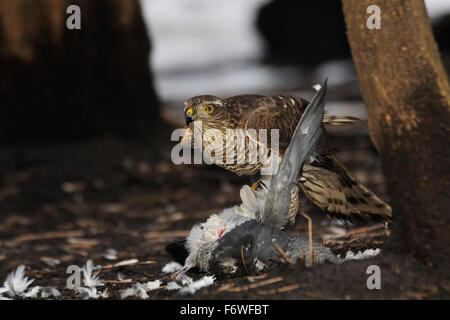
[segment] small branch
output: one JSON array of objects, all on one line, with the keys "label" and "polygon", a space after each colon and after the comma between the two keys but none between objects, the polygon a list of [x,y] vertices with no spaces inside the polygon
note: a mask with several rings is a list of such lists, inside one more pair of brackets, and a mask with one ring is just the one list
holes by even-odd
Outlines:
[{"label": "small branch", "polygon": [[283,280],[283,277],[277,277],[269,279],[259,282],[248,285],[232,288],[226,289],[223,290],[230,292],[238,292],[245,291],[267,285],[274,283],[279,282]]},{"label": "small branch", "polygon": [[241,246],[241,257],[244,268],[245,271],[247,276],[249,275],[247,267],[245,262],[244,255],[243,251],[244,251],[245,246],[243,246],[245,245]]},{"label": "small branch", "polygon": [[292,284],[294,285],[290,285],[279,288],[267,290],[262,290],[258,292],[257,293],[261,295],[271,295],[279,293],[289,292],[290,291],[295,290],[301,287],[301,285],[299,284]]},{"label": "small branch", "polygon": [[295,262],[287,256],[287,255],[284,251],[279,245],[275,244],[274,245],[275,249],[279,252],[282,257],[282,259],[279,259],[283,262],[281,263],[287,263],[291,265],[295,264]]},{"label": "small branch", "polygon": [[74,230],[70,231],[61,231],[42,233],[27,234],[19,236],[12,240],[19,243],[23,242],[39,240],[45,240],[61,238],[65,238],[80,237],[83,235],[83,231],[79,230]]}]

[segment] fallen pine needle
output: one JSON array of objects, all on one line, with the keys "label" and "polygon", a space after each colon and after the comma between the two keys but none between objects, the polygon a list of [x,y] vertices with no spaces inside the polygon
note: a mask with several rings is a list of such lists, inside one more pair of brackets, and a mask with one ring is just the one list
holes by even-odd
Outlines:
[{"label": "fallen pine needle", "polygon": [[366,227],[362,227],[354,229],[351,230],[339,236],[333,237],[330,238],[343,238],[347,237],[351,235],[362,233],[370,233],[370,231],[373,231],[379,229],[383,230],[384,233],[384,224],[380,223],[372,226]]},{"label": "fallen pine needle", "polygon": [[274,246],[278,252],[279,252],[282,257],[282,261],[284,262],[292,265],[295,264],[293,260],[289,258],[279,245],[275,244],[274,245]]},{"label": "fallen pine needle", "polygon": [[241,257],[244,268],[247,275],[247,277],[249,273],[248,272],[247,266],[246,265],[243,251],[244,251],[245,246],[241,246]]},{"label": "fallen pine needle", "polygon": [[308,231],[309,249],[309,254],[310,260],[308,264],[308,266],[312,266],[313,262],[313,255],[312,236],[312,220],[309,215],[308,215],[302,211],[301,210],[301,215],[307,219],[308,223]]},{"label": "fallen pine needle", "polygon": [[234,287],[234,283],[230,283],[226,284],[220,287],[217,291],[217,293],[224,291],[228,291],[229,289]]},{"label": "fallen pine needle", "polygon": [[267,272],[266,274],[264,274],[253,276],[247,276],[247,280],[253,282],[253,281],[266,278],[268,276]]},{"label": "fallen pine needle", "polygon": [[51,239],[63,238],[67,238],[80,237],[83,235],[83,231],[79,230],[73,230],[71,231],[60,231],[43,233],[27,234],[19,236],[13,239],[13,241],[20,242]]},{"label": "fallen pine needle", "polygon": [[238,292],[245,291],[251,289],[257,288],[263,286],[278,282],[283,280],[283,277],[279,276],[281,277],[277,277],[269,279],[255,283],[252,284],[239,287],[231,288],[230,288],[225,291],[234,292]]},{"label": "fallen pine needle", "polygon": [[112,280],[101,280],[101,283],[108,284],[133,284],[137,282],[135,281],[128,281]]},{"label": "fallen pine needle", "polygon": [[319,300],[339,300],[338,298],[327,296],[319,294],[313,293],[306,293],[305,296],[307,296],[309,298]]},{"label": "fallen pine needle", "polygon": [[267,290],[262,290],[258,292],[258,294],[263,295],[270,295],[280,293],[288,292],[299,288],[302,286],[299,284],[292,284],[294,285],[290,285],[279,288]]}]

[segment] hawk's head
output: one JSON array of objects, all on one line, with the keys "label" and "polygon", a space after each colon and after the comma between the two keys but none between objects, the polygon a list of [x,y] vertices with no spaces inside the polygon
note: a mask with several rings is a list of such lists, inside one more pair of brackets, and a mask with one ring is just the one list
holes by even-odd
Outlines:
[{"label": "hawk's head", "polygon": [[184,115],[185,113],[186,124],[189,126],[193,121],[200,120],[211,127],[218,127],[226,125],[228,121],[229,117],[229,109],[226,104],[223,100],[215,96],[209,95],[202,95],[200,96],[192,97],[185,102]]}]

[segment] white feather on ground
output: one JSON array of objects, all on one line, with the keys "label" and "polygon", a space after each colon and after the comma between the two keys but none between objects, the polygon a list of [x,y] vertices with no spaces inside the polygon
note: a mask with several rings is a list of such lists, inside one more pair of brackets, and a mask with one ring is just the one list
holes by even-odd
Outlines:
[{"label": "white feather on ground", "polygon": [[356,254],[349,250],[346,254],[345,260],[361,260],[373,257],[377,255],[381,252],[381,249],[377,248],[378,249],[368,249],[364,251],[360,251],[357,253]]},{"label": "white feather on ground", "polygon": [[167,273],[173,273],[178,271],[182,269],[183,267],[182,265],[176,262],[170,262],[163,267],[162,272]]},{"label": "white feather on ground", "polygon": [[215,280],[215,275],[209,276],[203,276],[200,280],[194,281],[189,277],[184,274],[179,282],[173,281],[169,282],[166,286],[166,290],[171,291],[175,290],[179,290],[179,293],[184,295],[189,294],[193,294],[199,290],[213,284]]},{"label": "white feather on ground", "polygon": [[108,249],[107,249],[105,253],[103,255],[105,259],[112,260],[116,260],[117,258],[117,250],[116,250],[112,248]]},{"label": "white feather on ground", "polygon": [[195,281],[187,286],[184,287],[179,290],[180,295],[181,294],[193,294],[197,291],[201,289],[209,286],[213,284],[215,280],[215,276],[214,275],[212,276],[204,276],[199,280]]},{"label": "white feather on ground", "polygon": [[182,288],[179,284],[174,281],[170,281],[172,282],[167,283],[166,288],[167,291],[178,290]]},{"label": "white feather on ground", "polygon": [[[94,267],[92,260],[88,260],[86,264],[82,269],[83,275],[83,282],[86,287],[80,287],[75,289],[79,296],[84,299],[88,299],[93,298],[91,299],[105,298],[109,296],[107,288],[102,292],[97,290],[96,286],[101,286],[105,285],[101,281],[99,275],[101,266]],[[99,271],[94,272],[94,270],[99,270]]]},{"label": "white feather on ground", "polygon": [[144,285],[138,282],[134,284],[129,288],[125,289],[120,293],[121,300],[131,296],[135,296],[141,299],[146,299],[149,297],[146,292]]},{"label": "white feather on ground", "polygon": [[1,294],[5,294],[12,298],[16,296],[24,298],[36,298],[39,292],[40,288],[39,286],[35,286],[30,289],[27,288],[34,282],[34,279],[29,279],[24,275],[25,267],[24,265],[18,265],[17,269],[8,274],[7,278],[4,283],[2,288],[0,286],[0,299],[6,299]]},{"label": "white feather on ground", "polygon": [[79,296],[84,299],[92,299],[106,298],[109,296],[108,291],[108,289],[105,289],[102,293],[101,291],[97,291],[97,288],[95,287],[80,287],[76,289],[76,290]]},{"label": "white feather on ground", "polygon": [[53,296],[53,297],[57,298],[62,295],[61,294],[60,291],[55,288],[44,288],[41,293],[41,298],[48,298]]},{"label": "white feather on ground", "polygon": [[150,281],[143,284],[138,282],[134,284],[129,288],[127,288],[121,291],[120,294],[121,299],[124,299],[131,296],[132,297],[136,297],[142,299],[146,299],[150,296],[147,295],[147,291],[150,291],[158,289],[161,285],[161,280],[156,280],[154,281]]},{"label": "white feather on ground", "polygon": [[94,267],[92,260],[88,260],[86,264],[82,269],[83,273],[83,282],[86,287],[91,287],[102,286],[105,284],[101,283],[99,275],[100,271],[94,272],[94,270],[98,270],[101,268],[97,267]]}]

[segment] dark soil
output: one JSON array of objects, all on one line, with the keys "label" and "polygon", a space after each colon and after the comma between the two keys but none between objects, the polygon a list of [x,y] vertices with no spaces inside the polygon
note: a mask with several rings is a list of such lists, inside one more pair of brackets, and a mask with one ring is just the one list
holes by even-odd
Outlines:
[{"label": "dark soil", "polygon": [[[77,298],[74,292],[66,288],[67,266],[74,264],[82,266],[90,259],[103,266],[136,257],[142,263],[118,268],[103,269],[100,276],[105,280],[116,280],[119,272],[134,281],[145,282],[167,277],[161,270],[164,265],[173,260],[165,251],[166,245],[185,238],[192,225],[204,220],[212,213],[239,203],[238,189],[249,180],[218,168],[198,165],[173,165],[170,160],[170,144],[156,144],[152,141],[128,141],[112,137],[61,145],[0,147],[1,186],[0,190],[0,282],[21,263],[27,266],[26,276],[36,279],[33,285],[59,288],[63,299]],[[340,265],[318,265],[308,268],[302,265],[282,265],[269,273],[254,279],[247,278],[219,279],[211,286],[191,296],[181,296],[164,288],[149,292],[150,299],[417,299],[450,298],[450,282],[448,270],[434,266],[426,266],[408,256],[391,254],[382,251],[377,257],[359,261],[349,261]],[[333,135],[342,159],[370,188],[386,199],[380,165],[364,125],[350,129],[341,129]],[[312,214],[315,240],[321,241],[323,235],[332,233],[333,223],[322,215]],[[381,267],[381,290],[368,290],[366,268],[373,263]],[[300,217],[287,231],[292,234],[307,235],[306,220]],[[119,291],[131,284],[106,284],[113,299],[119,298]],[[117,260],[107,260],[103,255],[110,247],[118,251]],[[158,141],[170,141],[170,132],[160,133]],[[194,270],[188,274],[195,279],[202,276]]]}]

